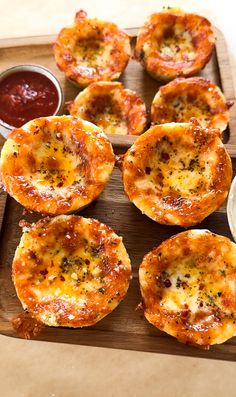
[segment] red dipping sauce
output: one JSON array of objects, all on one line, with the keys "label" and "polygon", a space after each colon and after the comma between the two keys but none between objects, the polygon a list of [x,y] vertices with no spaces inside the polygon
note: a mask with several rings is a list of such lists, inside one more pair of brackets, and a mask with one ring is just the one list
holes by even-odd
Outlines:
[{"label": "red dipping sauce", "polygon": [[0,119],[9,125],[15,127],[20,127],[27,122],[37,117],[54,115],[58,107],[59,97],[57,89],[51,80],[44,75],[33,71],[17,71],[5,77],[0,83]]}]

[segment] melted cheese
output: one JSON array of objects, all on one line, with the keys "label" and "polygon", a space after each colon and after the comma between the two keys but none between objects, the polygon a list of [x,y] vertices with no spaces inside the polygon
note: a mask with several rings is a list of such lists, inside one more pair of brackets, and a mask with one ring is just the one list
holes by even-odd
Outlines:
[{"label": "melted cheese", "polygon": [[235,293],[236,283],[236,245],[225,237],[216,235],[206,230],[191,230],[179,234],[166,241],[145,256],[141,265],[139,273],[142,295],[144,302],[145,317],[155,326],[174,336],[182,342],[205,346],[223,342],[236,334],[236,297]]},{"label": "melted cheese", "polygon": [[54,45],[54,53],[56,61],[60,69],[64,71],[67,77],[75,83],[81,86],[86,86],[93,82],[102,80],[107,81],[118,79],[128,63],[131,53],[130,40],[129,36],[118,28],[115,24],[95,19],[88,19],[86,13],[81,10],[76,15],[74,25],[61,30]]},{"label": "melted cheese", "polygon": [[210,59],[214,46],[215,39],[212,26],[208,20],[200,16],[193,14],[187,14],[180,10],[171,9],[165,11],[153,14],[150,16],[144,25],[139,31],[137,38],[135,50],[135,56],[137,60],[141,62],[150,75],[158,80],[168,81],[178,76],[190,76],[198,73]]},{"label": "melted cheese", "polygon": [[106,133],[110,134],[127,135],[127,134],[138,135],[142,133],[147,123],[146,110],[145,104],[141,98],[133,91],[124,88],[122,84],[117,82],[98,82],[90,85],[78,95],[69,107],[70,114],[92,122],[101,128]]},{"label": "melted cheese", "polygon": [[129,258],[121,239],[111,229],[95,220],[72,216],[59,216],[52,219],[44,219],[25,230],[15,254],[12,267],[14,283],[20,300],[24,308],[27,308],[34,317],[46,324],[77,327],[95,323],[115,308],[126,293],[129,283],[131,268]]},{"label": "melted cheese", "polygon": [[111,145],[100,129],[92,124],[71,116],[54,117],[36,119],[28,123],[20,129],[15,130],[11,133],[2,150],[1,159],[2,180],[9,194],[26,207],[32,210],[48,214],[58,214],[77,210],[85,206],[100,194],[109,178],[114,165],[114,156]]},{"label": "melted cheese", "polygon": [[218,135],[218,131],[202,129],[197,122],[191,123],[173,123],[156,126],[151,128],[136,140],[124,157],[122,167],[124,187],[127,194],[132,202],[145,214],[159,223],[180,225],[186,227],[202,221],[207,216],[221,205],[225,199],[231,182],[232,168],[230,159]]},{"label": "melted cheese", "polygon": [[203,77],[194,77],[189,79],[179,78],[174,80],[166,85],[161,87],[154,98],[151,109],[151,121],[154,123],[164,124],[170,122],[189,122],[192,117],[196,118],[202,127],[214,128],[218,128],[222,131],[226,128],[229,120],[229,114],[227,104],[223,94],[218,87]]},{"label": "melted cheese", "polygon": [[104,73],[109,71],[110,66],[109,65],[110,57],[113,47],[112,43],[106,43],[106,41],[86,40],[86,37],[85,40],[77,41],[77,42],[73,49],[73,54],[76,60],[78,67],[82,65],[86,68],[91,68],[95,70],[100,68],[104,68],[104,64],[106,69],[102,69]]},{"label": "melted cheese", "polygon": [[165,37],[163,37],[159,45],[159,52],[164,58],[168,60],[172,59],[173,61],[192,60],[196,57],[195,49],[193,43],[191,34],[187,31],[182,28],[184,27],[176,26],[170,34]]}]

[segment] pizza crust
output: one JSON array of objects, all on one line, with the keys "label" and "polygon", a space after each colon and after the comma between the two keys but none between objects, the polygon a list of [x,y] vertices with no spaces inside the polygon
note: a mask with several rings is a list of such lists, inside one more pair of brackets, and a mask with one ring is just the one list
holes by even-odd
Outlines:
[{"label": "pizza crust", "polygon": [[96,81],[110,81],[118,79],[120,75],[127,66],[131,54],[130,37],[123,31],[118,29],[116,24],[96,19],[88,19],[85,11],[81,10],[76,13],[75,21],[73,25],[62,29],[57,38],[54,44],[54,54],[57,65],[74,84],[85,87]]},{"label": "pizza crust", "polygon": [[236,253],[236,245],[226,237],[217,235],[207,230],[191,230],[178,234],[165,241],[161,245],[150,252],[144,257],[139,270],[139,276],[145,317],[151,324],[173,336],[181,342],[207,348],[211,345],[222,343],[236,335]]},{"label": "pizza crust", "polygon": [[205,18],[195,14],[186,13],[178,9],[170,9],[158,13],[152,14],[144,25],[139,31],[135,51],[135,57],[144,67],[154,79],[168,81],[177,77],[187,77],[197,74],[206,64],[210,59],[215,43],[213,28],[210,22]]},{"label": "pizza crust", "polygon": [[32,316],[42,323],[53,326],[82,327],[92,325],[114,310],[126,294],[131,276],[131,266],[128,254],[122,242],[122,238],[116,235],[111,228],[93,219],[88,219],[73,215],[62,215],[52,218],[45,218],[30,226],[25,228],[18,247],[16,251],[12,265],[12,275],[17,294],[24,308],[28,310]]},{"label": "pizza crust", "polygon": [[31,121],[20,128],[12,131],[4,145],[1,154],[1,171],[2,181],[8,193],[27,209],[45,214],[55,215],[79,210],[83,208],[96,198],[103,190],[113,170],[115,158],[111,145],[102,130],[91,123],[72,116],[50,116],[52,117],[39,118]]},{"label": "pizza crust", "polygon": [[151,120],[153,124],[162,124],[172,122],[189,122],[193,116],[203,127],[212,128],[217,128],[223,132],[226,128],[229,121],[229,107],[224,96],[219,87],[218,87],[209,80],[202,77],[194,77],[190,78],[178,78],[160,88],[153,100],[151,108]]},{"label": "pizza crust", "polygon": [[81,92],[78,95],[72,103],[68,106],[70,114],[92,122],[102,129],[106,134],[131,135],[140,135],[144,130],[147,124],[146,107],[143,101],[136,92],[125,88],[120,82],[98,82],[92,84]]},{"label": "pizza crust", "polygon": [[122,172],[124,188],[130,200],[146,215],[158,223],[170,225],[177,225],[188,227],[199,223],[222,205],[229,191],[232,175],[232,167],[231,160],[220,138],[219,130],[204,129],[194,120],[190,123],[169,123],[152,127],[138,138],[124,156],[122,163]]}]

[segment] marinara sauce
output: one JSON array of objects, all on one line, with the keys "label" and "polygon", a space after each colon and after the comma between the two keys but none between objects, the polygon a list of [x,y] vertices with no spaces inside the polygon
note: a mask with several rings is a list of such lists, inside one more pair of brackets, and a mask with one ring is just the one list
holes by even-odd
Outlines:
[{"label": "marinara sauce", "polygon": [[55,114],[59,101],[58,93],[56,87],[50,79],[44,75],[37,72],[29,71],[19,71],[6,76],[0,83],[0,119],[9,125],[15,127],[20,127],[27,122],[35,118],[43,116],[49,116]]}]

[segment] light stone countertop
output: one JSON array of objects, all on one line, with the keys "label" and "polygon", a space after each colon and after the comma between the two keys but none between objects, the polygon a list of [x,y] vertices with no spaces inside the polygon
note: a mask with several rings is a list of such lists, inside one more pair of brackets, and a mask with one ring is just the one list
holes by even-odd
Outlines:
[{"label": "light stone countertop", "polygon": [[[99,396],[108,397],[124,397],[128,396],[141,397],[145,396],[182,397],[228,397],[235,396],[236,381],[235,376],[235,363],[210,360],[189,358],[147,353],[135,352],[61,344],[13,339],[0,336],[0,396],[5,397],[76,397],[81,396],[88,397]],[[231,0],[175,0],[169,1],[147,0],[80,0],[39,0],[0,0],[1,12],[1,19],[0,38],[27,36],[57,33],[62,27],[71,23],[77,10],[83,8],[88,12],[89,16],[98,17],[116,22],[122,27],[140,26],[150,13],[160,10],[163,5],[180,6],[188,11],[192,11],[206,16],[224,32],[230,52],[230,56],[234,79],[234,84],[236,88],[236,41],[235,2]]]}]

